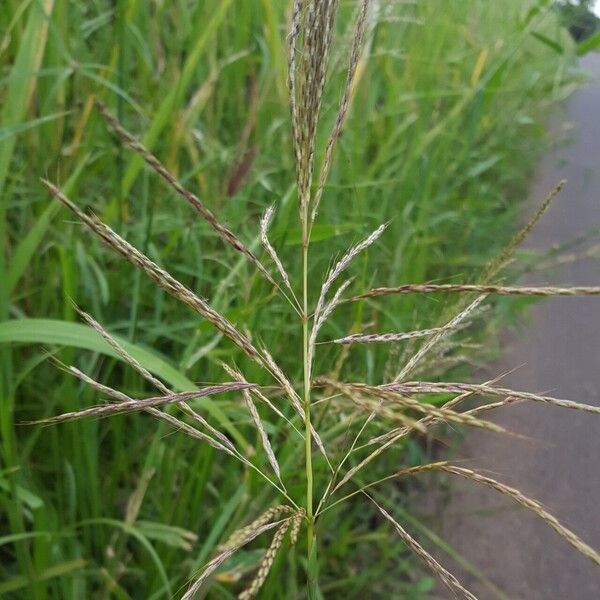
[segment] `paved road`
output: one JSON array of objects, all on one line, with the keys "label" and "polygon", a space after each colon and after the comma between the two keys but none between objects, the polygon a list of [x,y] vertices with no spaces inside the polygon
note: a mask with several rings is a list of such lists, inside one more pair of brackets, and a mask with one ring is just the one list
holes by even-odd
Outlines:
[{"label": "paved road", "polygon": [[[528,441],[510,439],[471,430],[457,453],[468,460],[465,465],[489,470],[499,479],[538,499],[565,524],[596,549],[600,551],[600,417],[541,405],[520,405],[497,412],[493,420],[527,437]],[[441,525],[435,529],[463,556],[475,565],[512,600],[600,600],[600,568],[578,553],[538,519],[485,489],[454,482]],[[524,364],[506,383],[527,391],[552,391],[553,395],[600,406],[600,298],[551,299],[534,306],[531,328],[521,328],[518,338],[507,342],[504,358],[494,369],[495,373]],[[597,79],[575,95],[567,105],[565,118],[574,125],[574,143],[549,155],[539,166],[531,196],[538,202],[561,177],[569,182],[560,199],[540,221],[527,243],[529,247],[546,249],[554,244],[566,242],[600,224],[600,53],[585,58],[582,66]],[[551,281],[535,276],[534,282],[600,285],[600,261],[587,260],[564,267],[553,273]],[[463,582],[482,600],[498,597],[469,574],[457,568]],[[446,564],[451,567],[453,562],[444,557]]]}]

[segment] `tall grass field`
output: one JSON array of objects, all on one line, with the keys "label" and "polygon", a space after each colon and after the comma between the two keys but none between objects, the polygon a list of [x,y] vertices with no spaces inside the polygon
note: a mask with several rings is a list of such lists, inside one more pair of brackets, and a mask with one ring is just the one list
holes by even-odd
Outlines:
[{"label": "tall grass field", "polygon": [[[286,2],[213,0],[2,0],[0,22],[0,597],[17,599],[306,598],[434,598],[435,576],[456,593],[464,589],[425,550],[433,543],[412,513],[404,481],[371,486],[388,475],[438,469],[493,487],[544,519],[577,550],[598,562],[598,554],[529,499],[475,472],[440,463],[424,464],[425,427],[441,420],[487,428],[485,416],[453,411],[453,398],[480,393],[506,397],[504,388],[459,384],[495,346],[489,339],[535,294],[598,293],[598,288],[526,290],[506,287],[506,266],[521,224],[520,211],[535,162],[550,142],[546,127],[553,113],[578,85],[574,44],[547,0],[435,0]],[[465,292],[521,296],[474,302]],[[564,399],[516,397],[588,410]],[[453,332],[425,356],[429,341]],[[405,284],[433,284],[441,288],[398,289]],[[406,427],[418,435],[391,436]],[[421,383],[408,375],[418,364]],[[76,413],[94,407],[86,420]]]}]

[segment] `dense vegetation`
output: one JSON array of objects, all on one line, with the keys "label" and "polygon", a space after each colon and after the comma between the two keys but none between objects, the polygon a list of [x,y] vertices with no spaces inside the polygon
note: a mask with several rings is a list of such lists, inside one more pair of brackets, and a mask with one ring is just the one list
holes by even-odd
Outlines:
[{"label": "dense vegetation", "polygon": [[[153,174],[108,133],[92,104],[99,98],[253,248],[257,248],[258,221],[264,208],[277,199],[281,207],[272,231],[275,245],[292,272],[299,272],[300,258],[286,85],[284,3],[220,1],[163,3],[48,0],[8,1],[0,16],[1,105],[0,128],[0,347],[2,466],[0,471],[2,592],[16,598],[160,598],[178,590],[230,532],[270,505],[274,498],[253,473],[141,415],[47,427],[24,427],[20,423],[93,404],[94,393],[47,360],[49,353],[133,395],[149,391],[143,381],[112,356],[93,330],[78,323],[73,299],[111,331],[134,344],[140,360],[178,390],[222,379],[221,358],[244,366],[248,377],[261,378],[234,348],[80,230],[38,182],[48,174],[81,206],[87,206],[238,324],[283,356],[287,373],[299,374],[301,332],[267,285]],[[531,169],[546,142],[543,125],[552,107],[573,89],[571,42],[547,2],[449,0],[441,12],[437,0],[393,4],[371,17],[367,52],[360,61],[353,104],[313,236],[311,280],[320,281],[333,256],[388,219],[386,242],[352,269],[357,287],[427,281],[471,280],[513,232]],[[420,577],[402,544],[390,544],[385,523],[361,503],[329,512],[328,563],[321,565],[323,593],[328,597],[419,597],[431,583]],[[413,297],[387,301],[385,312],[374,311],[368,303],[345,309],[327,326],[330,337],[348,334],[341,324],[353,321],[357,330],[374,321],[380,331],[415,329],[436,323],[448,303]],[[258,440],[237,397],[201,405],[252,458]],[[332,124],[343,79],[352,6],[342,6],[322,121]],[[304,568],[299,552],[280,556],[263,591],[264,598],[295,597],[296,573]],[[400,359],[383,348],[369,348],[345,354],[341,367],[350,376],[357,370],[374,380]],[[227,599],[260,555],[258,543],[220,573],[210,594]],[[280,456],[292,466],[299,450],[282,432],[271,431]],[[386,460],[405,465],[419,462],[419,446],[409,443]],[[322,346],[320,372],[333,368],[339,355]],[[402,520],[403,492],[397,488],[392,499]],[[347,425],[327,432],[331,442],[346,435]],[[437,370],[453,368],[453,354],[436,363]]]}]

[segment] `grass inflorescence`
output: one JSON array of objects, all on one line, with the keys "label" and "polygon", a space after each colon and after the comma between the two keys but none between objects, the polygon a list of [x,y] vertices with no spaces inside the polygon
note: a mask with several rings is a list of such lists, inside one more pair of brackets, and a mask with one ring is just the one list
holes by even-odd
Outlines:
[{"label": "grass inflorescence", "polygon": [[[246,5],[229,15],[230,1],[155,8],[182,28],[173,48],[135,6],[117,2],[119,36],[103,71],[82,48],[76,62],[62,41],[71,34],[66,1],[31,3],[26,29],[16,37],[32,51],[18,50],[20,72],[36,72],[34,82],[49,105],[64,106],[67,87],[45,88],[48,72],[73,82],[84,103],[75,122],[61,112],[24,122],[31,91],[7,79],[14,108],[2,124],[28,132],[27,145],[39,146],[38,132],[70,132],[59,161],[44,166],[37,196],[54,202],[29,212],[15,202],[2,215],[2,230],[32,229],[22,240],[9,236],[10,267],[4,261],[0,325],[21,319],[21,333],[7,328],[8,341],[33,341],[92,350],[92,356],[62,351],[58,372],[44,371],[57,388],[49,404],[18,407],[22,384],[47,356],[32,356],[23,368],[13,365],[11,349],[3,350],[3,459],[6,467],[0,474],[11,529],[7,591],[22,591],[30,597],[194,597],[206,593],[282,597],[372,593],[374,570],[353,575],[364,556],[347,563],[353,544],[398,533],[397,544],[379,543],[380,558],[398,564],[407,591],[419,587],[413,571],[402,565],[408,547],[454,592],[473,597],[366,489],[389,480],[390,453],[441,422],[480,427],[495,435],[509,434],[460,404],[473,394],[503,399],[480,407],[479,413],[522,400],[590,411],[586,404],[484,384],[413,379],[453,355],[453,344],[493,295],[554,296],[598,293],[598,288],[510,287],[499,279],[514,252],[557,193],[551,193],[534,218],[501,249],[490,255],[486,227],[504,205],[502,227],[508,236],[511,211],[505,199],[521,185],[527,169],[503,180],[505,152],[487,140],[502,140],[510,150],[521,129],[506,126],[511,102],[521,111],[560,99],[569,86],[558,57],[554,87],[510,95],[526,81],[532,55],[545,65],[547,48],[531,45],[531,32],[553,21],[547,12],[512,7],[516,24],[509,47],[489,42],[499,9],[484,15],[452,2],[442,17],[433,2],[382,7],[375,2],[294,1],[288,13],[265,2],[260,21]],[[488,485],[536,513],[575,548],[598,563],[598,554],[531,499],[480,474],[448,465],[423,465]],[[76,227],[63,240],[42,244],[61,205],[104,244],[105,250],[83,243]],[[108,108],[116,93],[119,118],[124,104],[147,120],[139,140]],[[61,291],[57,299],[30,282],[31,303],[15,284],[48,271]],[[124,72],[133,53],[140,62],[133,70],[154,102],[144,112]],[[92,38],[105,35],[110,12],[88,19],[84,9],[78,25]],[[22,196],[23,178],[0,169],[0,191]],[[28,164],[24,145],[20,156],[3,149],[0,164]],[[176,83],[162,88],[153,71],[177,71]],[[40,376],[26,388],[38,398],[51,392]],[[35,420],[60,427],[17,427],[25,442],[17,444],[14,425]],[[109,298],[126,299],[127,307],[107,319]],[[33,322],[28,334],[26,316],[60,314],[61,320]],[[466,274],[466,283],[428,283],[458,273]],[[79,311],[86,325],[77,325],[73,297],[95,316]],[[446,297],[445,306],[422,302],[424,293]],[[161,421],[157,427],[130,415],[139,411]],[[101,176],[112,163],[118,184]],[[408,344],[404,355],[388,349],[396,343]],[[47,73],[38,69],[47,42]],[[470,20],[478,24],[480,39],[468,32]],[[163,357],[181,355],[177,370]],[[162,291],[183,306],[171,309]],[[504,118],[492,108],[496,101],[505,106]],[[163,354],[151,354],[142,346],[157,345]],[[154,198],[168,198],[168,206],[157,208]],[[458,18],[465,18],[465,30],[456,34]],[[47,41],[48,18],[56,33]],[[110,252],[130,263],[121,267]],[[522,47],[531,56],[519,63]],[[87,184],[84,173],[100,175]],[[47,480],[60,471],[60,484]],[[436,234],[447,225],[447,240]],[[96,417],[129,414],[105,421]]]}]

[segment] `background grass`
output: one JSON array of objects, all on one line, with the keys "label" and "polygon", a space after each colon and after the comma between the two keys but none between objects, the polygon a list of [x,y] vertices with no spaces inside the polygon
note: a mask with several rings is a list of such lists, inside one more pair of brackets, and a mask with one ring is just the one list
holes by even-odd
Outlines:
[{"label": "background grass", "polygon": [[[270,202],[279,203],[272,239],[291,272],[298,273],[300,253],[285,80],[286,2],[216,0],[171,2],[43,0],[5,0],[0,16],[0,401],[1,450],[0,489],[0,595],[17,598],[164,598],[176,593],[228,533],[276,500],[251,473],[141,415],[39,428],[17,424],[94,403],[94,394],[46,361],[48,350],[134,395],[145,393],[144,382],[122,366],[93,332],[76,322],[72,299],[130,344],[134,354],[177,389],[223,378],[216,361],[223,358],[244,365],[248,377],[261,378],[230,345],[86,235],[43,191],[39,176],[56,179],[80,206],[87,206],[271,348],[291,375],[301,372],[300,332],[268,287],[134,157],[110,137],[91,105],[99,97],[247,243],[256,245],[259,215]],[[458,0],[425,0],[384,5],[372,35],[369,61],[362,63],[354,102],[314,232],[311,258],[317,282],[336,253],[385,220],[392,220],[384,239],[354,270],[356,288],[405,282],[470,280],[514,231],[533,165],[547,142],[543,126],[551,109],[577,85],[571,70],[573,47],[546,1]],[[391,542],[387,530],[361,502],[328,512],[323,526],[327,561],[320,566],[325,597],[423,597],[432,583],[420,576],[401,544]],[[376,322],[378,331],[412,329],[434,323],[447,302],[405,297],[386,301],[386,312],[374,313],[368,304],[340,311],[323,337]],[[201,405],[249,453],[258,441],[236,397]],[[304,597],[297,584],[305,567],[292,551],[280,556],[262,592],[265,598]],[[343,4],[322,122],[333,121],[341,84],[352,5]],[[260,557],[259,542],[222,570],[209,596],[231,599],[239,579]],[[386,350],[370,347],[352,352],[343,367],[375,381],[389,362]],[[292,473],[301,450],[284,432],[272,431],[279,458]],[[419,461],[419,445],[409,443],[386,460],[394,465]],[[330,369],[337,354],[321,345],[316,372]],[[344,436],[346,423],[325,433],[332,441]],[[402,489],[393,489],[399,506],[404,502]]]}]

